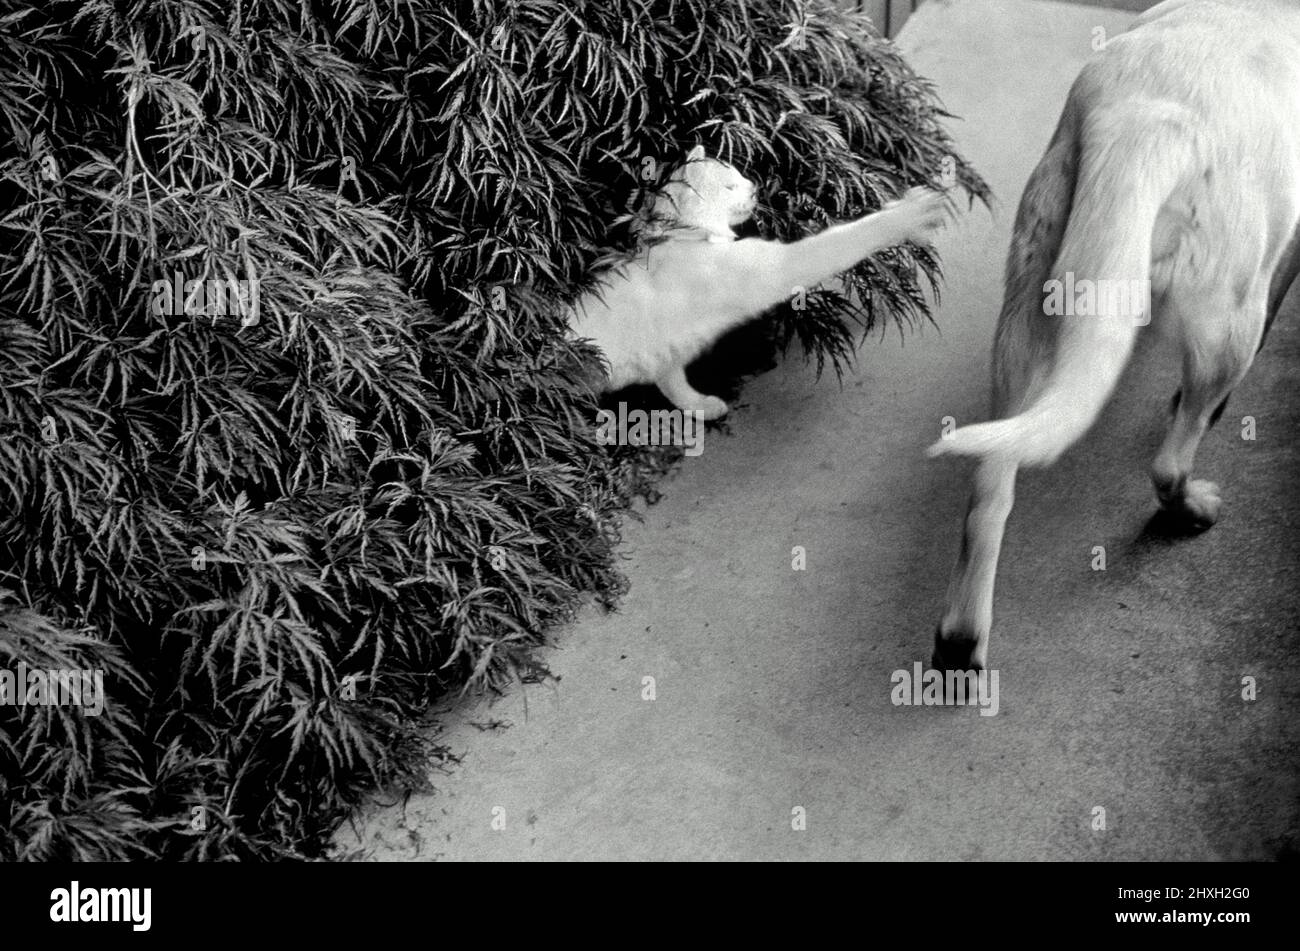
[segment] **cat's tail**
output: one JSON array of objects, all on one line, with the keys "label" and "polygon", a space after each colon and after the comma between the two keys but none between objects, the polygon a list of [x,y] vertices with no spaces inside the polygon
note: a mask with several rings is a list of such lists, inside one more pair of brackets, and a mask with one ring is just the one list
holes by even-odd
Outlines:
[{"label": "cat's tail", "polygon": [[[1009,418],[959,428],[929,447],[928,455],[998,456],[1025,466],[1048,466],[1088,431],[1115,388],[1133,348],[1138,326],[1150,320],[1150,265],[1153,227],[1163,203],[1195,166],[1193,143],[1187,124],[1174,108],[1148,103],[1138,110],[1094,114],[1083,120],[1072,202],[1067,189],[1057,196],[1058,213],[1069,214],[1059,251],[1040,295],[1037,288],[1007,288],[1007,295],[1020,294],[1027,312],[1013,319],[1024,320],[1016,341],[1008,341],[999,327],[999,344],[1003,361],[1027,361],[1029,321],[1059,321],[1050,368],[1039,384],[1032,384],[1024,410]],[[1018,242],[1031,241],[1035,235],[1017,235]]]}]

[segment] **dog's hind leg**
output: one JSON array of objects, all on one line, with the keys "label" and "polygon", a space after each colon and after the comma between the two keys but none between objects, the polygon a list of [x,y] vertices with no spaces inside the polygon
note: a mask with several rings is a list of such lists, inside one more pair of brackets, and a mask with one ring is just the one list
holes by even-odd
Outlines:
[{"label": "dog's hind leg", "polygon": [[1013,507],[1017,465],[998,457],[989,457],[981,460],[975,473],[966,515],[959,559],[950,584],[946,610],[936,631],[932,665],[937,669],[983,669],[986,663],[989,636],[992,624],[995,576],[1006,523]]},{"label": "dog's hind leg", "polygon": [[[1067,111],[1045,156],[1028,181],[1018,212],[1006,266],[1004,298],[993,345],[991,419],[1000,419],[1019,413],[1041,387],[1050,366],[1059,320],[1044,315],[1042,289],[1052,267],[1067,224],[1076,172],[1072,117]],[[946,607],[935,633],[932,665],[938,669],[981,669],[985,666],[993,616],[994,583],[1006,522],[1013,508],[1018,462],[996,453],[981,457],[973,477],[959,556],[948,589]]]},{"label": "dog's hind leg", "polygon": [[1248,371],[1263,335],[1267,311],[1267,287],[1253,288],[1241,302],[1225,300],[1226,294],[1212,295],[1196,302],[1190,294],[1171,306],[1164,318],[1178,323],[1182,329],[1184,350],[1182,385],[1170,429],[1154,460],[1151,475],[1162,511],[1180,531],[1199,531],[1211,527],[1218,519],[1220,504],[1219,489],[1214,483],[1191,478],[1196,452],[1203,437],[1222,412],[1227,399]]}]

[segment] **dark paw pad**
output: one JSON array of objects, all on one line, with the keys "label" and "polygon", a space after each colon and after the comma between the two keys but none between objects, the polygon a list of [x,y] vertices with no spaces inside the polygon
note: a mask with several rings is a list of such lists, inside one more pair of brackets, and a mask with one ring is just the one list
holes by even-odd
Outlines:
[{"label": "dark paw pad", "polygon": [[936,629],[931,665],[935,670],[980,670],[984,668],[984,664],[978,655],[980,644],[978,637],[959,631],[944,633],[940,627]]},{"label": "dark paw pad", "polygon": [[1221,505],[1218,487],[1213,483],[1200,480],[1192,480],[1185,483],[1178,494],[1172,497],[1161,496],[1161,509],[1149,524],[1149,531],[1169,537],[1180,537],[1198,534],[1212,527],[1218,521]]}]

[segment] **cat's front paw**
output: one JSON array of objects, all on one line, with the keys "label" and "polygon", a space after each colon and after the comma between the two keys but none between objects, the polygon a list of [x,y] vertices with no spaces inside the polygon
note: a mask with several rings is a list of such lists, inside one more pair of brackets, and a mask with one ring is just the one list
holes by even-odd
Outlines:
[{"label": "cat's front paw", "polygon": [[900,199],[882,208],[882,213],[889,216],[891,229],[896,235],[896,241],[928,242],[936,231],[943,227],[951,217],[952,207],[946,195],[925,187],[910,188]]}]

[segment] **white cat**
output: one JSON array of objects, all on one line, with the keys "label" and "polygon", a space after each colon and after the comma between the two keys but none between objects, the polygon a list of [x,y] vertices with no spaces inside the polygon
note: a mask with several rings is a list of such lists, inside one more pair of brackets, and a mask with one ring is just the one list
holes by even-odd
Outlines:
[{"label": "white cat", "polygon": [[697,146],[652,201],[646,234],[664,238],[625,263],[603,272],[594,288],[575,304],[568,325],[573,336],[588,339],[605,355],[609,372],[601,388],[610,391],[635,383],[655,383],[675,406],[713,420],[726,414],[728,406],[722,399],[697,392],[687,381],[685,367],[728,331],[793,296],[799,288],[809,289],[847,270],[878,250],[910,240],[922,241],[947,221],[950,207],[943,193],[917,187],[880,211],[789,244],[753,238],[737,240],[732,228],[748,219],[756,207],[756,186],[732,166],[706,157]]}]

